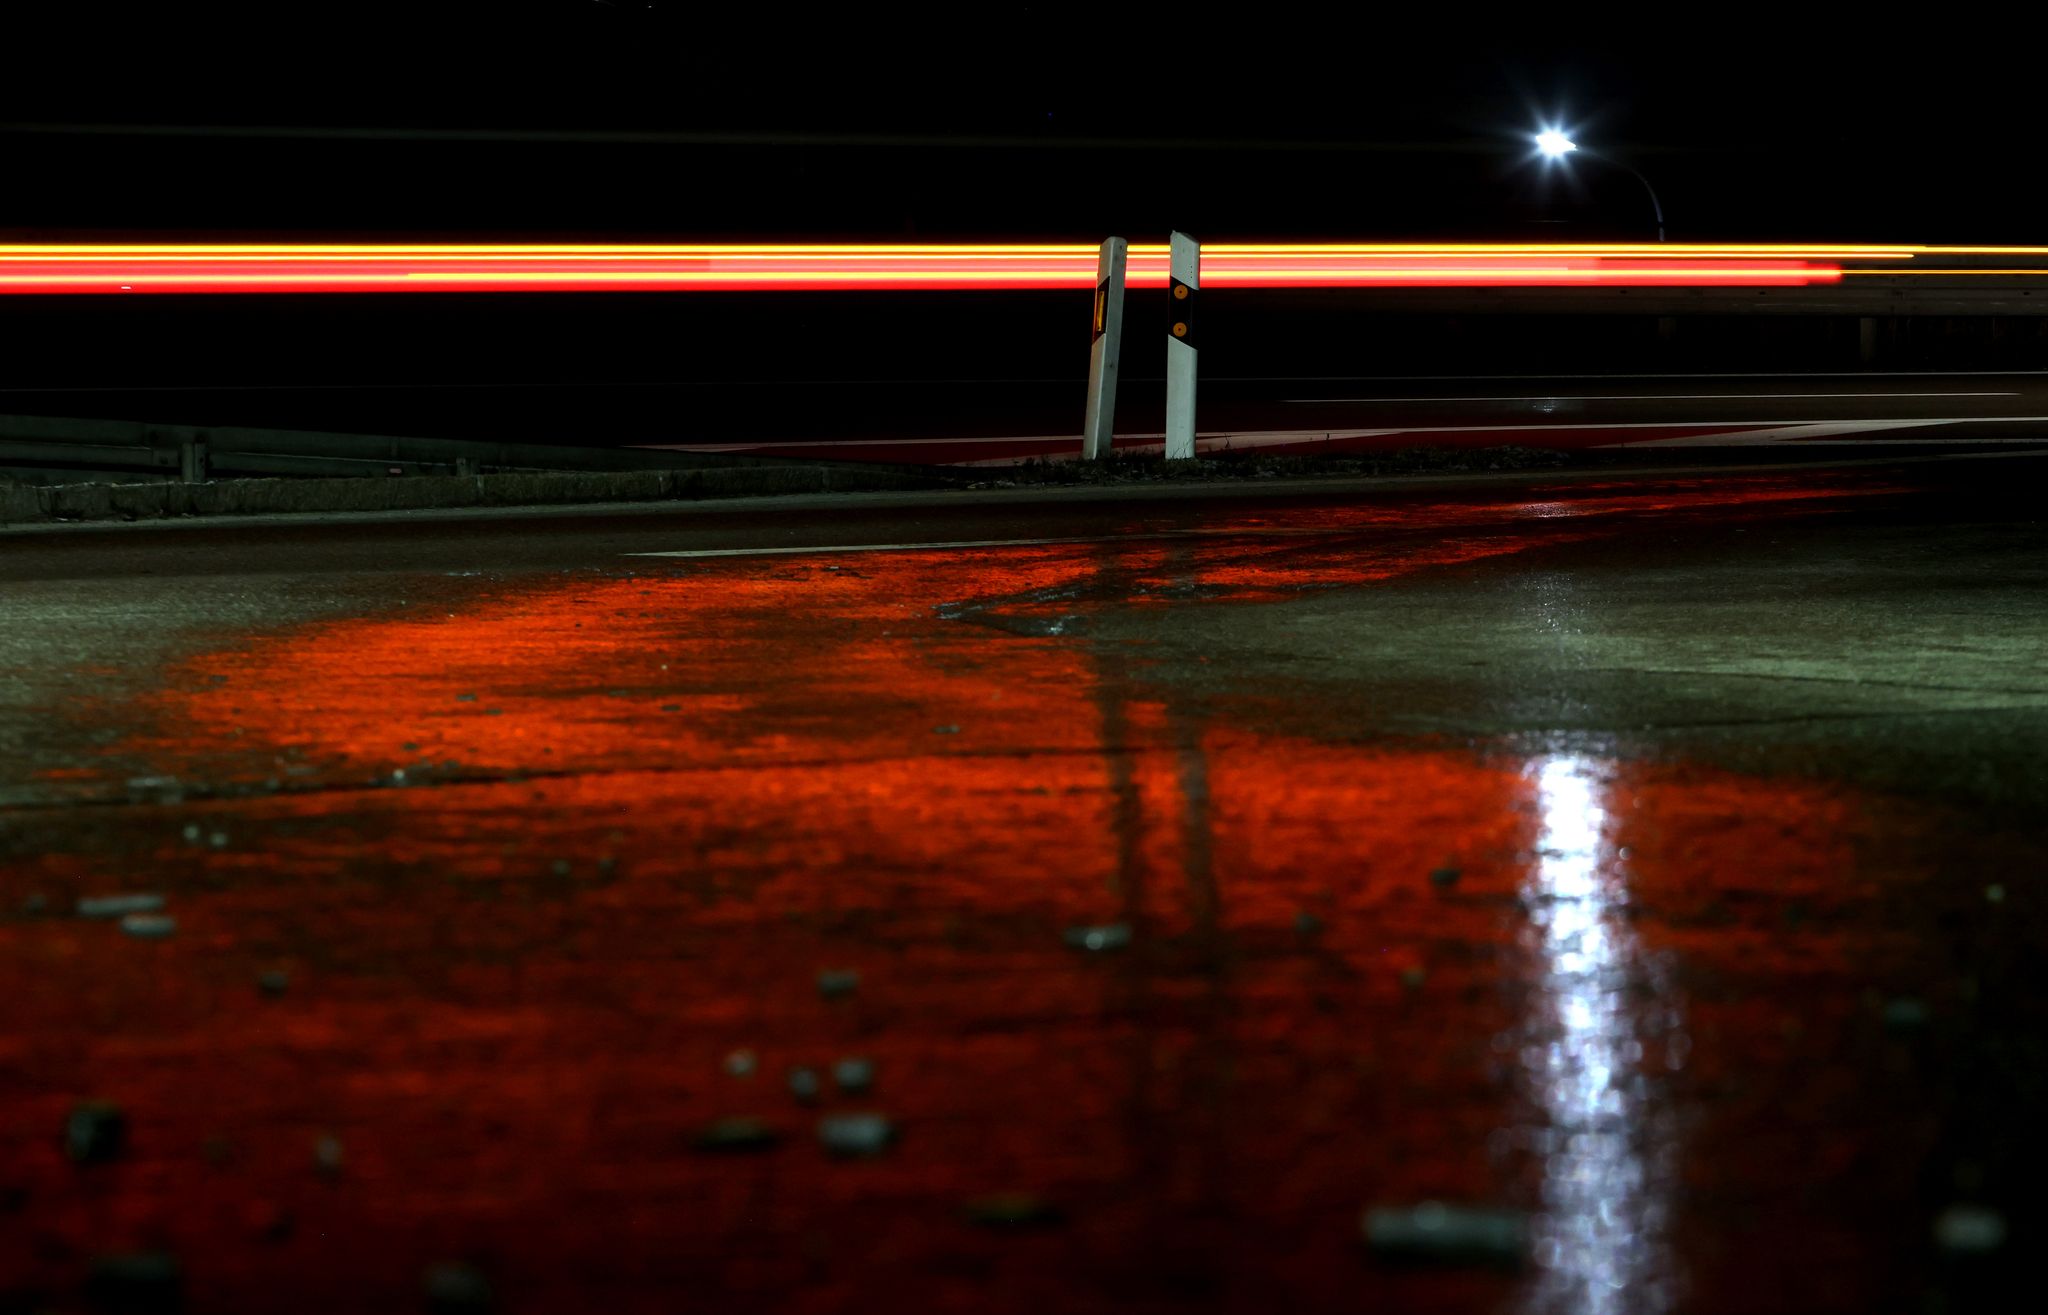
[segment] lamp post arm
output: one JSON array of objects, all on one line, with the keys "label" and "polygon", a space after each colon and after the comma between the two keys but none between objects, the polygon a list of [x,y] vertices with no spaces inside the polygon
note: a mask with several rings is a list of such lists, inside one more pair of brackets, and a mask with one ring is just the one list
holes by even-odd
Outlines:
[{"label": "lamp post arm", "polygon": [[1638,169],[1623,161],[1607,155],[1590,152],[1583,152],[1626,171],[1642,184],[1651,202],[1657,230],[1657,240],[1661,243],[1665,241],[1665,221],[1660,199],[1646,176]]},{"label": "lamp post arm", "polygon": [[1658,242],[1663,243],[1666,239],[1664,214],[1657,194],[1646,176],[1633,166],[1623,165],[1643,185],[1652,205],[1656,224]]}]

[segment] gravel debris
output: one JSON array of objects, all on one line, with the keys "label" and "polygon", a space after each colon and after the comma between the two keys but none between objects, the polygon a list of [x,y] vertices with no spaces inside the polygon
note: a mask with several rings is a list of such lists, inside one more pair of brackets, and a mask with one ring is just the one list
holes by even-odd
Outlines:
[{"label": "gravel debris", "polygon": [[841,1091],[850,1094],[863,1094],[872,1088],[875,1071],[873,1062],[863,1057],[847,1057],[836,1062],[833,1067],[834,1081]]},{"label": "gravel debris", "polygon": [[1985,1254],[2001,1249],[2007,1238],[2007,1224],[2004,1216],[1995,1210],[1983,1206],[1958,1204],[1949,1206],[1936,1218],[1933,1229],[1935,1240],[1943,1251],[1958,1254]]},{"label": "gravel debris", "polygon": [[170,776],[145,776],[130,779],[126,784],[128,797],[137,802],[151,802],[165,804],[175,804],[183,802],[183,784],[178,778]]},{"label": "gravel debris", "polygon": [[770,1149],[779,1143],[781,1134],[761,1120],[749,1117],[728,1117],[716,1120],[699,1131],[691,1142],[696,1150],[709,1153],[757,1152]]},{"label": "gravel debris", "polygon": [[1095,952],[1123,949],[1131,943],[1133,933],[1131,925],[1127,923],[1106,924],[1068,928],[1064,934],[1064,941],[1067,947]]},{"label": "gravel debris", "polygon": [[91,1100],[75,1105],[66,1120],[63,1139],[65,1153],[73,1163],[83,1165],[106,1163],[118,1158],[125,1149],[127,1141],[127,1120],[121,1108],[111,1101]]},{"label": "gravel debris", "polygon": [[460,1263],[444,1262],[432,1265],[425,1272],[423,1283],[429,1311],[449,1314],[489,1310],[493,1304],[492,1289],[482,1273],[472,1266]]},{"label": "gravel debris", "polygon": [[86,1285],[87,1299],[95,1309],[125,1312],[177,1311],[182,1303],[182,1271],[175,1257],[162,1251],[101,1256],[92,1262]]},{"label": "gravel debris", "polygon": [[851,995],[857,990],[860,978],[856,969],[828,969],[819,971],[816,976],[816,985],[820,995],[828,999],[837,999]]},{"label": "gravel debris", "polygon": [[1898,997],[1886,1003],[1882,1011],[1882,1020],[1886,1030],[1897,1033],[1905,1033],[1917,1031],[1925,1026],[1931,1018],[1931,1011],[1924,1001],[1914,997]]},{"label": "gravel debris", "polygon": [[178,924],[174,917],[162,914],[132,913],[123,916],[119,922],[120,930],[131,936],[144,939],[164,939],[174,934]]},{"label": "gravel debris", "polygon": [[76,905],[77,916],[92,918],[119,918],[130,914],[159,912],[165,908],[166,900],[163,895],[154,893],[132,893],[79,898]]},{"label": "gravel debris", "polygon": [[965,1204],[964,1213],[969,1222],[992,1229],[1021,1229],[1050,1226],[1064,1221],[1065,1213],[1058,1205],[1032,1193],[1024,1192],[1005,1192],[974,1198]]},{"label": "gravel debris", "polygon": [[1388,1261],[1450,1265],[1520,1266],[1528,1256],[1529,1220],[1522,1212],[1495,1208],[1459,1206],[1430,1201],[1410,1206],[1378,1207],[1368,1210],[1361,1224],[1365,1240],[1375,1255]]},{"label": "gravel debris", "polygon": [[825,1116],[819,1120],[817,1130],[820,1142],[830,1154],[845,1157],[871,1157],[880,1155],[895,1141],[897,1134],[895,1127],[886,1117],[877,1113],[844,1113]]}]

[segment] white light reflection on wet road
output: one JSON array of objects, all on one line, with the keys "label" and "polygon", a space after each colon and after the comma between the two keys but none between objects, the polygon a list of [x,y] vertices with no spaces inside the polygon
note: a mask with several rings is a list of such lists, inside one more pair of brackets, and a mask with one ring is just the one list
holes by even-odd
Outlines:
[{"label": "white light reflection on wet road", "polygon": [[1533,1140],[1542,1162],[1542,1213],[1534,1233],[1540,1273],[1530,1303],[1532,1311],[1617,1315],[1668,1310],[1672,1300],[1671,1267],[1665,1240],[1672,1146],[1650,1104],[1643,1068],[1645,1019],[1661,1007],[1654,991],[1636,1008],[1631,995],[1653,986],[1625,914],[1628,900],[1620,856],[1610,840],[1603,777],[1597,764],[1573,757],[1551,757],[1533,765],[1541,827],[1537,860],[1524,887],[1538,960],[1522,1063],[1540,1121]]}]

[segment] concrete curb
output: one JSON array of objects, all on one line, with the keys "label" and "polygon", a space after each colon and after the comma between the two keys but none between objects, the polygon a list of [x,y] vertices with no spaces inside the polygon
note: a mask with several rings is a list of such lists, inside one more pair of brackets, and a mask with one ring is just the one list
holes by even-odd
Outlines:
[{"label": "concrete curb", "polygon": [[475,476],[420,476],[383,478],[250,479],[188,484],[180,482],[35,486],[0,483],[0,524],[88,520],[139,520],[171,517],[378,511],[700,499],[811,493],[891,491],[948,487],[957,482],[922,470],[858,469],[794,466],[717,468],[668,471],[515,473]]}]

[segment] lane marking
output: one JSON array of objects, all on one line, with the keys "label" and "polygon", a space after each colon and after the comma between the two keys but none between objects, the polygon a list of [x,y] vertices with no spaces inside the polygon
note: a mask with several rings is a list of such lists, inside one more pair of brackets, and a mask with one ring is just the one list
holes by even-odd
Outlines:
[{"label": "lane marking", "polygon": [[1599,395],[1455,396],[1346,397],[1340,398],[1287,398],[1282,403],[1305,405],[1367,403],[1597,401],[1750,400],[1798,401],[1831,399],[1978,398],[2020,396],[2017,390],[1997,391],[1871,392],[1809,393],[1747,393],[1678,394],[1658,393]]},{"label": "lane marking", "polygon": [[[1385,519],[1337,526],[1224,526],[1076,536],[838,545],[777,546],[688,550],[645,551],[620,554],[627,557],[695,559],[856,554],[1050,546],[1067,546],[1202,539],[1331,539],[1418,528],[1395,513]],[[1475,510],[1500,510],[1509,505],[1521,513],[1500,518],[1509,521],[1530,516],[1533,510],[1555,505],[1556,499],[1527,499],[1511,504],[1480,504]],[[1875,487],[1810,492],[1790,499],[1796,501],[1843,496],[1860,496],[1899,491]],[[1615,514],[1614,509],[1597,507],[1568,514],[1598,517]]]},{"label": "lane marking", "polygon": [[[1261,383],[1323,382],[1397,382],[1401,383],[1455,381],[1473,383],[1484,382],[1538,380],[1568,380],[1579,381],[1621,379],[1663,380],[1746,379],[1770,379],[1775,378],[1867,380],[1870,375],[1842,372],[1775,371],[1709,372],[1674,373],[1575,373],[1480,375],[1324,376],[1217,376],[1212,382]],[[1884,378],[2026,378],[2048,375],[2048,370],[1953,370],[1885,371]]]},{"label": "lane marking", "polygon": [[[1901,441],[1901,445],[1922,446],[1949,445],[1965,446],[2016,445],[2037,445],[2043,441],[2041,435],[2009,438],[1980,437],[1950,438],[1909,438]],[[1745,443],[1715,443],[1708,436],[1695,440],[1677,439],[1614,444],[1609,446],[1619,448],[1737,446],[1753,445]],[[1774,445],[1798,448],[1827,446],[1870,447],[1870,441],[1850,438],[1824,438],[1773,440]]]},{"label": "lane marking", "polygon": [[1202,537],[1306,537],[1331,534],[1329,528],[1259,528],[1238,529],[1191,529],[1124,534],[1064,537],[819,546],[691,550],[628,553],[623,556],[675,558],[711,558],[862,553],[1095,544],[1113,542],[1154,541]]},{"label": "lane marking", "polygon": [[[1552,423],[1517,422],[1450,426],[1396,426],[1345,429],[1317,428],[1251,431],[1202,431],[1198,437],[1203,442],[1229,441],[1254,446],[1294,442],[1448,433],[1541,433],[1550,430],[1566,433],[1587,431],[1701,429],[1736,434],[1761,430],[1817,430],[1825,426],[1830,432],[1876,431],[1903,426],[2048,423],[2048,415],[1992,415],[1832,421],[1770,418],[1633,421],[1560,421]],[[1079,434],[894,439],[886,438],[806,440],[749,443],[649,445],[636,449],[701,453],[757,452],[767,454],[797,450],[844,447],[985,446],[1033,444],[1080,444]],[[1124,432],[1118,437],[1136,441],[1120,446],[1118,451],[1164,441],[1163,432]]]},{"label": "lane marking", "polygon": [[[701,453],[758,451],[769,454],[787,450],[825,447],[910,446],[1017,444],[1073,444],[1078,447],[1082,435],[1076,434],[970,437],[791,440],[763,443],[691,444],[650,445],[643,450],[683,451]],[[1332,437],[1370,437],[1406,431],[1402,429],[1368,429],[1334,430],[1321,428],[1284,431],[1255,431],[1248,434],[1235,431],[1204,431],[1198,436],[1203,439],[1250,437],[1326,435]],[[1164,431],[1145,433],[1118,431],[1119,439],[1164,442]],[[1710,422],[1720,424],[1740,422]]]}]

